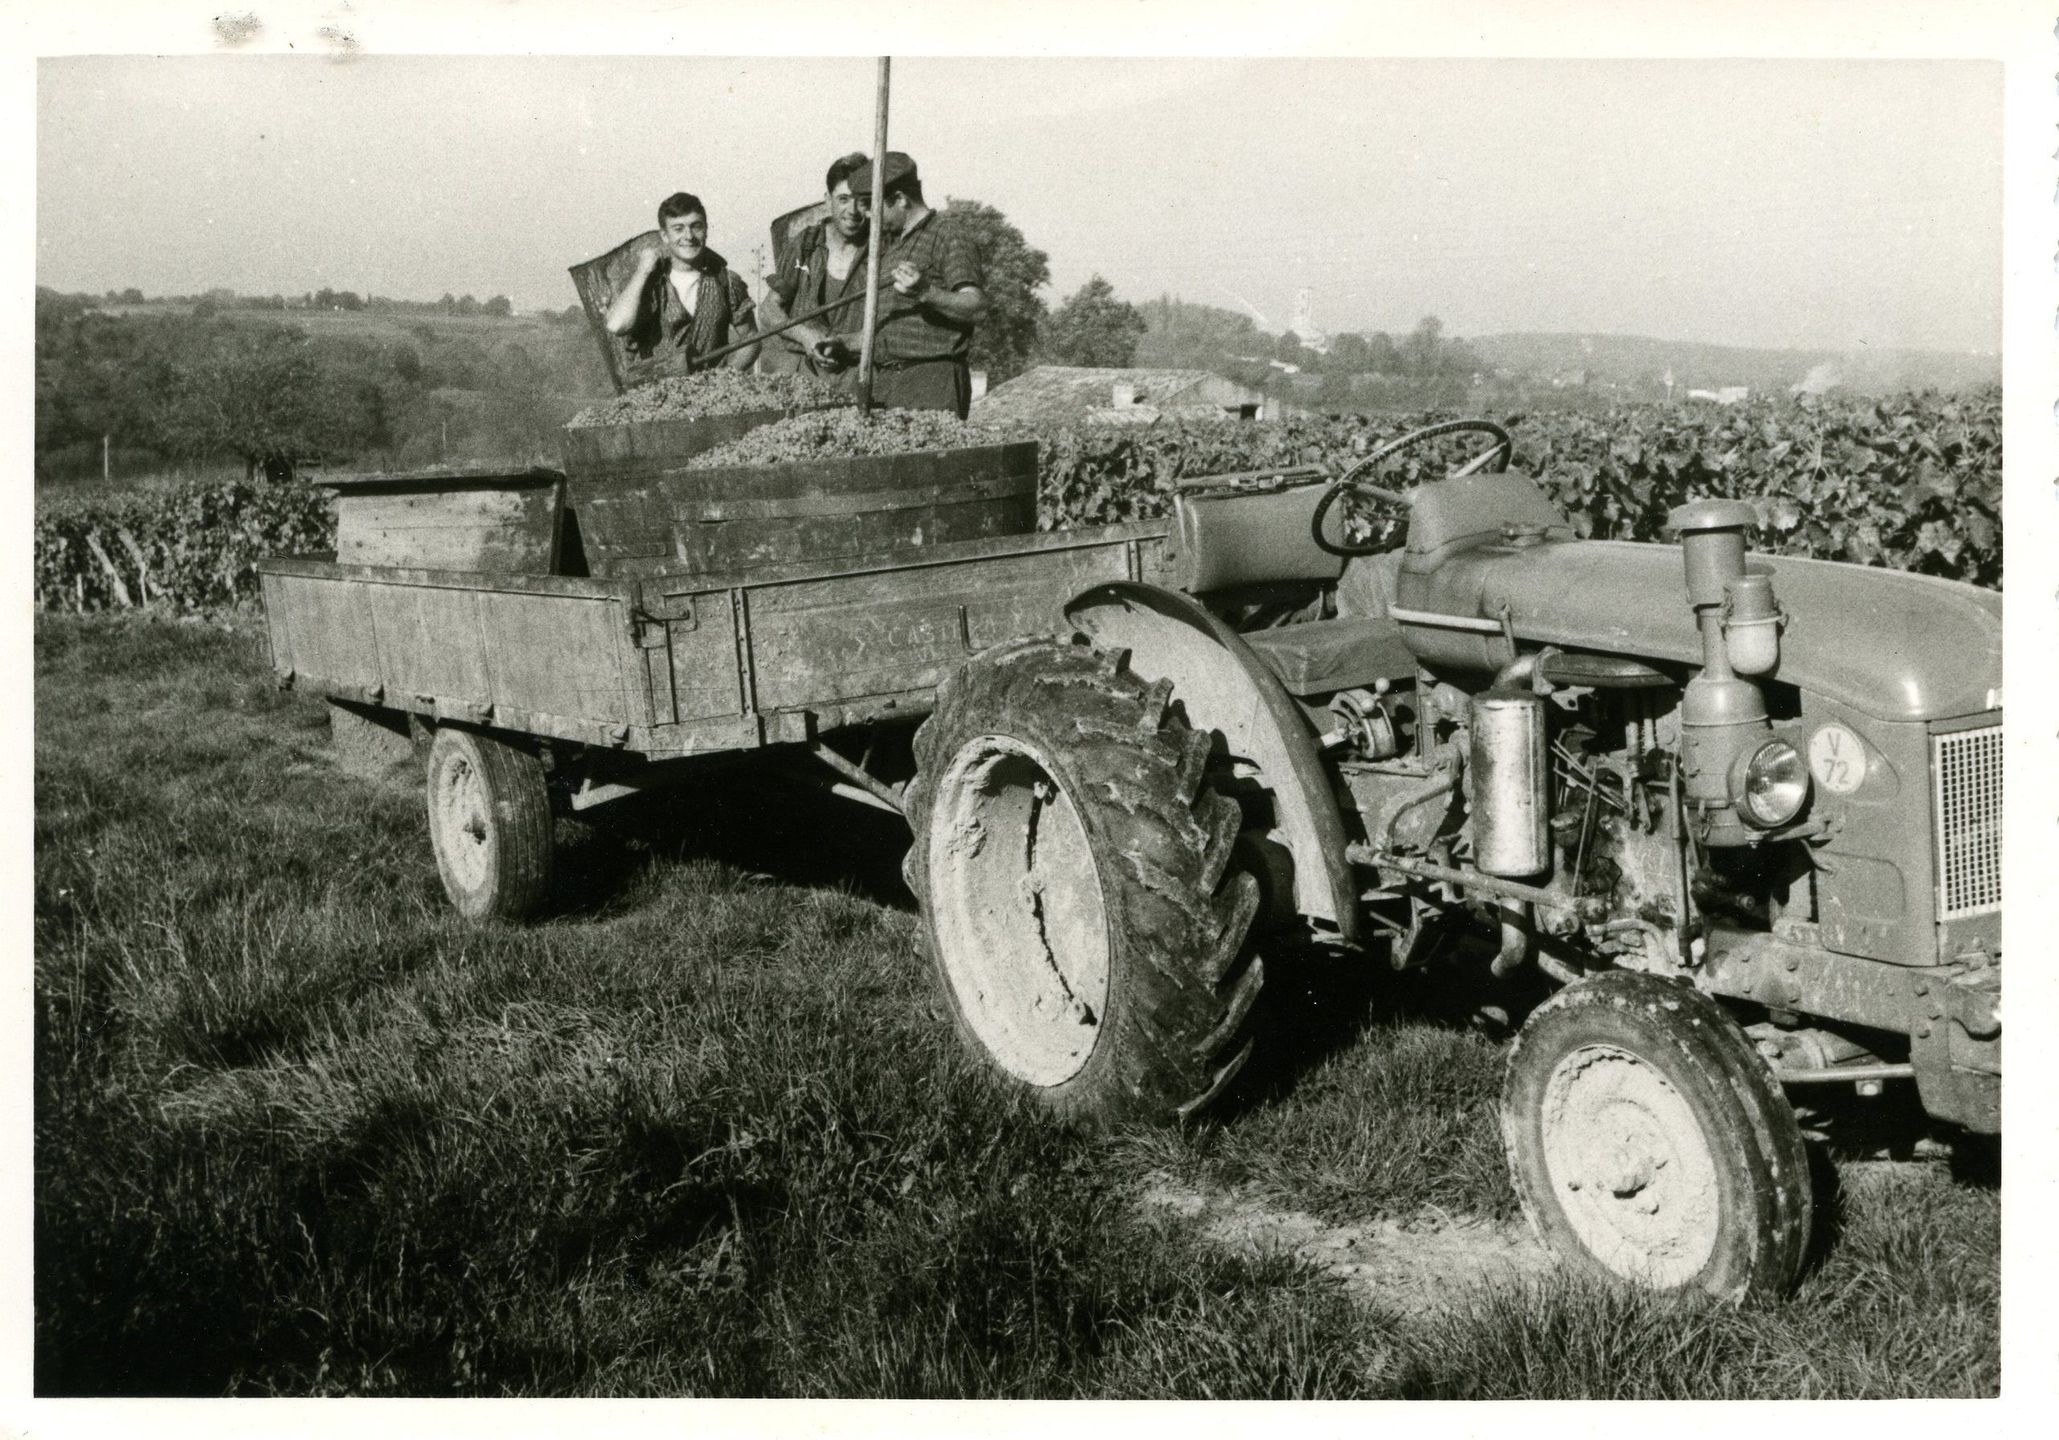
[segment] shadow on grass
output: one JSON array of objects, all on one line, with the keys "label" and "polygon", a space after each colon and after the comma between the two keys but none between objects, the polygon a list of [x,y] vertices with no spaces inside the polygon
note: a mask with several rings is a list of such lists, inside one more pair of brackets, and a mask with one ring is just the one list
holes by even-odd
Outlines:
[{"label": "shadow on grass", "polygon": [[1226,1116],[1279,1100],[1294,1091],[1301,1079],[1335,1055],[1357,1044],[1372,1025],[1418,1023],[1455,1031],[1476,1031],[1497,1042],[1512,1035],[1524,1016],[1549,993],[1549,986],[1528,970],[1502,980],[1487,974],[1488,947],[1467,935],[1454,935],[1434,963],[1397,973],[1389,962],[1389,946],[1380,940],[1357,954],[1295,945],[1261,946],[1267,972],[1260,1019],[1266,1036],[1217,1113]]},{"label": "shadow on grass", "polygon": [[910,842],[906,825],[899,817],[831,794],[767,759],[713,766],[691,785],[614,802],[562,828],[548,916],[590,916],[619,907],[635,879],[652,864],[708,860],[799,886],[838,888],[890,909],[912,911],[915,903],[900,875],[900,864]]}]

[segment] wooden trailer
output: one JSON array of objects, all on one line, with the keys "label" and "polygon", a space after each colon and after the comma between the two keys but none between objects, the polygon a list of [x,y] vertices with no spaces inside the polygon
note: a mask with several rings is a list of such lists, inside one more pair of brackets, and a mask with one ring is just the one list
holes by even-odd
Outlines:
[{"label": "wooden trailer", "polygon": [[356,767],[426,764],[432,837],[451,898],[468,914],[516,916],[537,902],[549,872],[549,817],[695,778],[707,757],[778,748],[843,795],[898,811],[908,737],[943,678],[973,653],[1006,639],[1057,629],[1066,601],[1099,581],[1161,578],[1168,562],[1162,522],[1058,533],[1034,533],[1035,446],[1022,444],[753,467],[693,468],[690,457],[775,415],[568,430],[563,470],[545,466],[429,470],[338,478],[338,547],[335,555],[268,559],[259,567],[275,672],[281,685],[328,699],[339,754]]}]

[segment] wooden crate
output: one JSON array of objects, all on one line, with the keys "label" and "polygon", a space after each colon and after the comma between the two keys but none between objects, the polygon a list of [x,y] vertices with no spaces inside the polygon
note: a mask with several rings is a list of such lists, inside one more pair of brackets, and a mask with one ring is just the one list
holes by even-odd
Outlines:
[{"label": "wooden crate", "polygon": [[550,574],[561,570],[564,516],[564,475],[541,466],[527,469],[441,467],[433,470],[331,477],[320,482],[338,493],[338,563],[468,572]]}]

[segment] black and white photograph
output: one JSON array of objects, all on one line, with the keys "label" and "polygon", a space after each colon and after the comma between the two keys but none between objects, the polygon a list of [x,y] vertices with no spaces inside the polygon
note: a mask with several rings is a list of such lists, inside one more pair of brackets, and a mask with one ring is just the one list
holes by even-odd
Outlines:
[{"label": "black and white photograph", "polygon": [[[21,26],[17,339],[20,690],[13,996],[9,1434],[266,1426],[264,1407],[112,1409],[104,1401],[370,1398],[895,1401],[918,1428],[1034,1423],[987,1400],[1976,1400],[2050,1395],[2047,1076],[2054,985],[2037,958],[2010,1014],[2033,1027],[2003,1101],[2001,951],[2052,924],[2055,423],[2054,18],[2023,5],[1457,6],[886,8],[447,4],[94,8]],[[814,1431],[868,1411],[637,1410],[635,1423]],[[500,1424],[473,1410],[391,1412],[401,1426]],[[1467,1428],[1556,1413],[1494,1409],[1437,1412]],[[2017,710],[2003,712],[2005,554]]]}]

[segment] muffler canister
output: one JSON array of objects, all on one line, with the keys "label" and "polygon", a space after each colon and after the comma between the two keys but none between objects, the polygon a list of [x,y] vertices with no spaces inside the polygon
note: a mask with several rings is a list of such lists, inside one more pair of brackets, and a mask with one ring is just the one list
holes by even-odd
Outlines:
[{"label": "muffler canister", "polygon": [[1497,687],[1477,695],[1471,703],[1470,756],[1475,862],[1484,873],[1509,878],[1535,876],[1550,869],[1548,798],[1549,767],[1543,698],[1533,692]]}]

